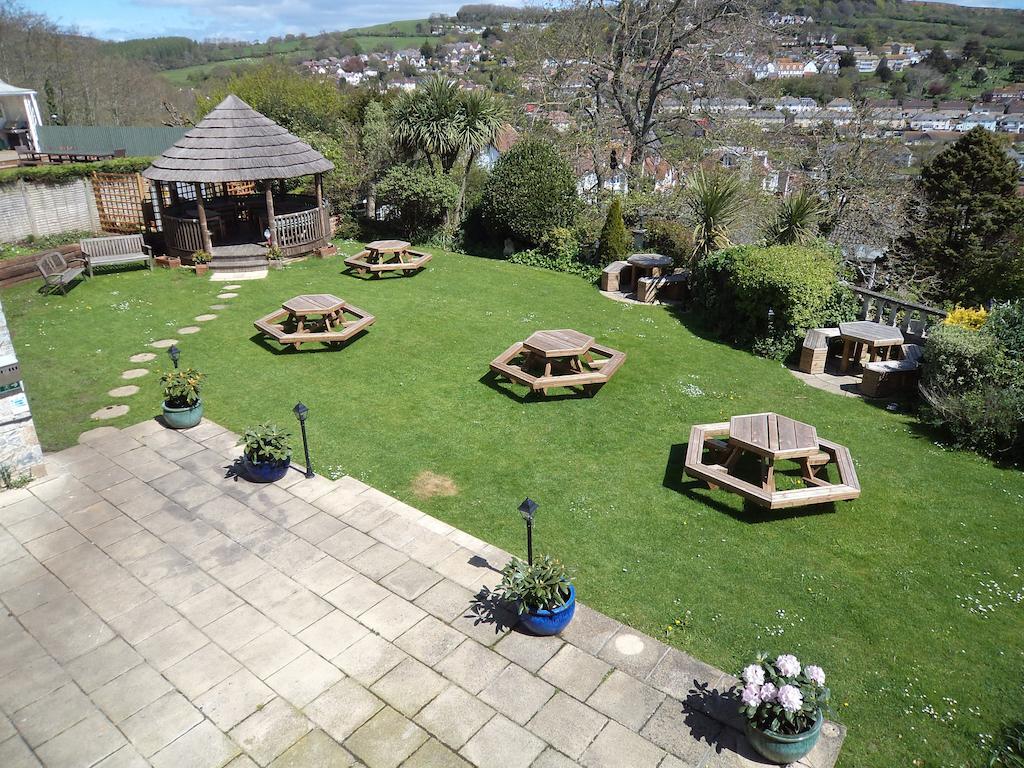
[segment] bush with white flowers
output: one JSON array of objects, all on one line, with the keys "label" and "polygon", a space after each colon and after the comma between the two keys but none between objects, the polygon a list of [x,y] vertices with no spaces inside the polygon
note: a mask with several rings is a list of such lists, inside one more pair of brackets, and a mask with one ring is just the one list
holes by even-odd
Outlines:
[{"label": "bush with white flowers", "polygon": [[755,728],[790,735],[802,733],[813,728],[820,712],[827,710],[830,693],[825,684],[825,675],[821,667],[810,665],[802,667],[798,659],[790,654],[781,654],[773,661],[764,654],[759,654],[754,662],[743,669],[738,689],[741,701],[740,711]]}]

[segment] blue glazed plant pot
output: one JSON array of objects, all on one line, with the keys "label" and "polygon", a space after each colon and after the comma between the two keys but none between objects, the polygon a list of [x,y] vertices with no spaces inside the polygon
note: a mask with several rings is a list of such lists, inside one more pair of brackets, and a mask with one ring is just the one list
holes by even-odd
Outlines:
[{"label": "blue glazed plant pot", "polygon": [[290,458],[280,462],[252,462],[248,456],[243,455],[243,461],[245,472],[251,481],[261,483],[269,483],[282,479],[285,475],[290,465]]},{"label": "blue glazed plant pot", "polygon": [[527,612],[520,615],[519,622],[522,628],[535,635],[544,636],[554,635],[560,632],[570,623],[575,611],[575,592],[574,585],[569,584],[570,594],[564,605],[551,610],[541,610],[534,612]]},{"label": "blue glazed plant pot", "polygon": [[795,735],[780,734],[770,730],[761,730],[747,722],[745,727],[747,737],[751,744],[758,753],[771,762],[782,765],[795,762],[808,754],[817,743],[823,721],[823,714],[819,711],[814,726],[809,730]]},{"label": "blue glazed plant pot", "polygon": [[168,406],[166,402],[163,403],[163,418],[166,425],[175,429],[185,429],[193,427],[199,424],[203,414],[203,408],[202,401],[198,400],[193,406],[188,406],[177,408]]}]

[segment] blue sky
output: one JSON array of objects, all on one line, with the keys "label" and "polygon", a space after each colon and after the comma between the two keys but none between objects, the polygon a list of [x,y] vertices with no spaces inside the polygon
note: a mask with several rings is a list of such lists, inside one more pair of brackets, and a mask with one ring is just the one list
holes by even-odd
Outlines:
[{"label": "blue sky", "polygon": [[[184,35],[196,38],[264,39],[269,36],[303,32],[311,34],[401,19],[424,18],[435,12],[454,13],[463,2],[459,0],[403,0],[399,2],[364,0],[23,0],[30,10],[43,13],[66,26],[74,26],[84,33],[111,39],[168,35]],[[960,0],[957,4],[1009,8],[1024,8],[1024,0]],[[522,4],[514,0],[502,0],[510,4]]]}]

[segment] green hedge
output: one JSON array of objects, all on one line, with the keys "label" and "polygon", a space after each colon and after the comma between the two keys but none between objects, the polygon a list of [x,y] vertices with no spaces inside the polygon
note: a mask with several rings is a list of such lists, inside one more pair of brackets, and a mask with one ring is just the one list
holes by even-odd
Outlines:
[{"label": "green hedge", "polygon": [[585,264],[566,254],[558,255],[547,254],[532,249],[515,253],[508,258],[508,262],[580,276],[592,283],[598,282],[601,275],[601,269],[597,266]]},{"label": "green hedge", "polygon": [[91,163],[73,163],[19,167],[0,170],[0,184],[15,182],[19,180],[52,184],[62,183],[76,179],[90,177],[94,172],[105,173],[129,173],[138,172],[148,167],[152,161],[152,157],[126,157]]},{"label": "green hedge", "polygon": [[[702,259],[697,268],[694,283],[694,304],[716,332],[728,341],[750,347],[761,355],[783,359],[794,353],[808,328],[832,326],[855,317],[857,304],[852,292],[840,283],[842,257],[831,248],[819,246],[783,246],[763,247],[744,245],[713,252]],[[774,312],[773,320],[769,323],[769,310]]]}]

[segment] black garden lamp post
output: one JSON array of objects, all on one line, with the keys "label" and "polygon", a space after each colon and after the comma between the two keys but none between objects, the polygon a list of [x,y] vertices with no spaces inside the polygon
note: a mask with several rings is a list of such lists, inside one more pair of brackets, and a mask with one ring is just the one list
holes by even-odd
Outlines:
[{"label": "black garden lamp post", "polygon": [[168,353],[173,363],[175,369],[178,369],[179,365],[178,364],[180,356],[180,351],[175,344],[168,349]]},{"label": "black garden lamp post", "polygon": [[306,470],[305,475],[308,479],[314,477],[314,473],[311,466],[306,426],[309,408],[300,402],[294,406],[293,411],[299,420],[304,452]]},{"label": "black garden lamp post", "polygon": [[519,505],[518,510],[525,521],[527,526],[527,538],[528,562],[532,567],[533,561],[532,531],[535,513],[538,507],[537,503],[528,497]]}]

